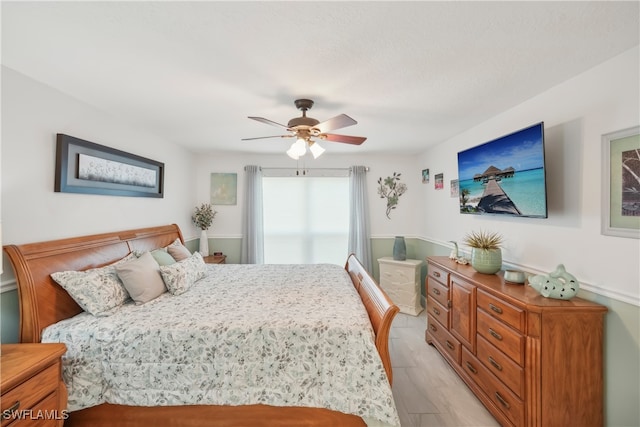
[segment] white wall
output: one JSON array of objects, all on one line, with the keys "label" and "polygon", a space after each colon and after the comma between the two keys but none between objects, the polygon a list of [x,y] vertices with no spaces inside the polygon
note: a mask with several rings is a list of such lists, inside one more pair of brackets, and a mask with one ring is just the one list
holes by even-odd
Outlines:
[{"label": "white wall", "polygon": [[420,221],[419,233],[427,239],[439,242],[462,239],[467,232],[480,229],[500,231],[507,240],[503,254],[505,260],[534,271],[550,272],[560,263],[564,263],[568,271],[577,277],[583,288],[640,306],[640,240],[607,236],[600,234],[602,161],[601,150],[601,136],[606,133],[638,125],[640,121],[639,93],[639,51],[637,47],[545,92],[425,152],[421,159],[425,167],[430,167],[431,173],[444,172],[446,184],[457,176],[457,152],[541,121],[545,124],[549,218],[545,219],[507,218],[500,216],[470,216],[458,214],[458,200],[449,198],[448,191],[434,191],[431,186],[424,189],[422,196],[424,219]]},{"label": "white wall", "polygon": [[[308,158],[305,164],[300,163],[300,167],[319,168],[347,168],[354,165],[369,166],[367,185],[369,198],[371,229],[372,237],[385,237],[398,235],[415,236],[420,222],[420,212],[416,208],[420,203],[421,171],[416,167],[414,158],[409,156],[369,155],[334,155],[330,153],[331,147],[330,143],[323,144],[327,150],[319,159]],[[262,167],[274,167],[296,168],[299,164],[285,155],[286,146],[281,154],[263,155],[252,155],[232,153],[212,153],[198,157],[194,166],[197,172],[197,203],[207,203],[209,199],[210,173],[238,173],[238,206],[214,206],[218,212],[212,228],[207,232],[210,237],[225,238],[240,236],[244,185],[244,173],[243,169],[245,165],[258,165]],[[391,212],[389,220],[386,216],[386,200],[379,197],[377,193],[377,178],[391,176],[393,172],[401,173],[401,181],[407,185],[408,189],[400,198],[396,209]],[[193,229],[194,236],[198,230]]]},{"label": "white wall", "polygon": [[[140,227],[177,223],[181,228],[188,229],[190,225],[190,214],[195,202],[192,187],[194,176],[192,168],[193,155],[186,150],[155,135],[127,125],[121,118],[114,118],[79,101],[8,68],[2,67],[2,206],[3,244],[15,244],[32,242]],[[56,133],[63,133],[165,163],[164,198],[117,197],[54,192]]]}]

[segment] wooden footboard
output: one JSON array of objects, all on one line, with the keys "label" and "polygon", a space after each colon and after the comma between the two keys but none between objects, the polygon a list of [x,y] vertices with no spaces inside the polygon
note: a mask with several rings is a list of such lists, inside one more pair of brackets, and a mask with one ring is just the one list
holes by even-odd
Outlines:
[{"label": "wooden footboard", "polygon": [[389,335],[392,322],[399,309],[388,297],[362,265],[355,255],[351,254],[348,258],[345,267],[365,306],[375,333],[376,338],[375,342],[390,383],[392,383],[392,370],[388,344],[389,342]]}]

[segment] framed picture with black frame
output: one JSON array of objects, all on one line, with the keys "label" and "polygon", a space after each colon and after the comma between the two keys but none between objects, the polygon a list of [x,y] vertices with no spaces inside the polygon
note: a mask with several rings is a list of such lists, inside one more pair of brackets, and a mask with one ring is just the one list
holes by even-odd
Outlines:
[{"label": "framed picture with black frame", "polygon": [[163,198],[164,163],[84,140],[64,134],[57,134],[55,181],[54,192],[93,194],[120,196]]}]

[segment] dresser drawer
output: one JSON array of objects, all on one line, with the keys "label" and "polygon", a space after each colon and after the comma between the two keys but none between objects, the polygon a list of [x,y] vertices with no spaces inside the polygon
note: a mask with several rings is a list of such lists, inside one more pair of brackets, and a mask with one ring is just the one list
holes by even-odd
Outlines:
[{"label": "dresser drawer", "polygon": [[452,335],[429,314],[428,315],[428,326],[427,330],[443,353],[453,360],[456,364],[460,364],[461,345]]},{"label": "dresser drawer", "polygon": [[435,280],[428,276],[427,283],[427,297],[435,299],[440,304],[445,307],[449,307],[449,288],[446,286]]},{"label": "dresser drawer", "polygon": [[52,393],[39,403],[37,403],[35,407],[31,408],[31,412],[24,412],[21,419],[17,419],[12,423],[7,426],[9,427],[51,427],[58,426],[67,415],[58,409],[59,405],[59,397],[57,393]]},{"label": "dresser drawer", "polygon": [[500,381],[506,385],[520,398],[524,398],[524,369],[504,354],[494,347],[485,339],[481,336],[477,336],[477,359],[487,367]]},{"label": "dresser drawer", "polygon": [[439,267],[432,264],[428,264],[428,276],[446,286],[448,285],[449,273],[445,270]]},{"label": "dresser drawer", "polygon": [[487,371],[485,367],[476,359],[466,347],[462,347],[461,354],[461,364],[462,368],[473,381],[485,391],[487,387],[485,383],[487,380]]},{"label": "dresser drawer", "polygon": [[519,399],[511,390],[502,383],[481,363],[463,346],[461,357],[462,366],[465,371],[482,390],[486,395],[505,416],[516,426],[524,426],[525,405],[523,400]]},{"label": "dresser drawer", "polygon": [[428,313],[442,325],[447,329],[449,329],[449,309],[444,307],[440,304],[433,298],[429,298],[427,301],[427,309]]},{"label": "dresser drawer", "polygon": [[[56,391],[59,383],[60,367],[57,363],[48,367],[23,383],[2,394],[1,404],[0,404],[2,412],[12,408],[17,411],[33,409],[35,405],[48,395]],[[2,426],[8,425],[12,418],[6,419],[2,418]]]},{"label": "dresser drawer", "polygon": [[492,316],[511,326],[521,332],[525,332],[525,324],[526,314],[524,310],[507,303],[480,289],[479,288],[477,295],[477,306]]},{"label": "dresser drawer", "polygon": [[489,342],[502,352],[508,356],[520,366],[524,366],[524,346],[525,340],[523,336],[513,329],[492,317],[482,310],[478,308],[477,313],[477,332]]}]

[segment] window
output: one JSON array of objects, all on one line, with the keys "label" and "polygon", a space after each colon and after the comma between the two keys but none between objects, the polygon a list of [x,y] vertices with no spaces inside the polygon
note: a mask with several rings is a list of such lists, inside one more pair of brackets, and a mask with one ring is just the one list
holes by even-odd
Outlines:
[{"label": "window", "polygon": [[264,239],[264,262],[280,264],[325,263],[344,264],[348,254],[349,202],[349,176],[331,177],[263,177]]}]

